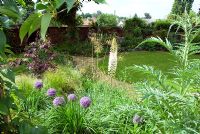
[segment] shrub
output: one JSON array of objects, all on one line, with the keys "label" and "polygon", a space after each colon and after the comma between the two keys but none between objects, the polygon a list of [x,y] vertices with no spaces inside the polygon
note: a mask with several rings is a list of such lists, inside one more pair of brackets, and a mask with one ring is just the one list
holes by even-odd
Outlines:
[{"label": "shrub", "polygon": [[113,27],[117,26],[117,17],[115,15],[109,14],[101,14],[101,15],[97,17],[97,22],[95,23],[97,23],[99,27]]},{"label": "shrub", "polygon": [[153,29],[157,31],[158,30],[167,30],[168,32],[168,30],[171,25],[171,24],[170,20],[157,20],[154,22],[153,22],[152,26],[153,24]]},{"label": "shrub", "polygon": [[151,30],[149,26],[146,21],[140,18],[136,17],[126,20],[124,28],[125,35],[124,36],[124,40],[121,45],[121,49],[124,50],[132,50],[147,36],[151,35]]},{"label": "shrub", "polygon": [[28,63],[28,67],[33,73],[37,75],[37,74],[41,74],[50,68],[54,68],[54,66],[50,61],[54,59],[55,55],[53,52],[51,43],[47,39],[46,41],[38,40],[34,42],[33,41],[30,45],[25,48],[25,52],[24,56],[28,58],[30,58],[30,62]]}]

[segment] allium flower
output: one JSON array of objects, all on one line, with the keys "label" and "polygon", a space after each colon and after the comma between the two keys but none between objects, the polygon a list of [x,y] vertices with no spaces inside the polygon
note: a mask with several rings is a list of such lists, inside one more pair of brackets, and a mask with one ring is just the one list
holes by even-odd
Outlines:
[{"label": "allium flower", "polygon": [[89,107],[91,103],[91,99],[88,97],[82,97],[80,100],[80,105],[85,108]]},{"label": "allium flower", "polygon": [[142,117],[138,116],[140,115],[135,114],[133,118],[133,123],[136,124],[142,123],[142,119],[143,121]]},{"label": "allium flower", "polygon": [[49,90],[48,88],[47,95],[51,97],[52,97],[56,95],[56,90],[52,88],[50,88]]},{"label": "allium flower", "polygon": [[64,97],[56,97],[53,101],[53,105],[56,106],[58,106],[64,104],[65,100],[64,101]]},{"label": "allium flower", "polygon": [[72,101],[76,100],[76,95],[74,94],[69,94],[67,98],[68,98],[69,101]]},{"label": "allium flower", "polygon": [[41,81],[37,81],[36,83],[35,81],[35,88],[40,89],[43,87],[43,83]]}]

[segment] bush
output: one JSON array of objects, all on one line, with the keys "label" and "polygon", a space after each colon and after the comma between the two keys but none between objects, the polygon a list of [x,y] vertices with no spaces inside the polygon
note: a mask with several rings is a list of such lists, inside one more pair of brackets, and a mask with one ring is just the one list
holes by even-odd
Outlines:
[{"label": "bush", "polygon": [[28,64],[28,69],[32,72],[37,75],[39,75],[46,71],[46,70],[51,69],[55,67],[52,63],[52,62],[50,61],[54,59],[56,55],[53,51],[52,49],[52,45],[50,41],[48,40],[45,41],[39,40],[36,41],[31,43],[25,48],[25,52],[24,56],[30,59],[29,63]]},{"label": "bush", "polygon": [[167,30],[167,32],[171,24],[170,20],[156,20],[156,21],[152,23],[153,29],[157,31],[158,30]]},{"label": "bush", "polygon": [[101,15],[97,17],[97,22],[95,23],[97,23],[99,27],[113,27],[117,26],[117,17],[115,15],[109,14],[101,14]]},{"label": "bush", "polygon": [[144,38],[150,35],[151,35],[151,31],[150,27],[145,20],[142,19],[137,17],[136,17],[126,20],[124,28],[125,35],[124,36],[124,40],[121,45],[122,52],[123,51],[131,50],[135,49],[135,47],[141,43]]}]

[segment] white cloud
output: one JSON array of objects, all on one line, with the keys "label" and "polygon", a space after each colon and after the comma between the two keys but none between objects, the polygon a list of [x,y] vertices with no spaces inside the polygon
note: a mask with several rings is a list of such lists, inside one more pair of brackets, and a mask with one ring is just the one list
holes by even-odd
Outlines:
[{"label": "white cloud", "polygon": [[[107,4],[99,4],[101,5],[96,4],[93,2],[84,2],[82,9],[83,12],[85,13],[90,12],[88,13],[93,13],[99,10],[105,13],[112,13],[116,12],[117,15],[122,16],[131,17],[129,16],[134,16],[135,13],[142,17],[146,11],[147,12],[150,13],[153,18],[155,19],[160,18],[164,18],[170,13],[172,6],[174,0],[107,0]],[[200,1],[195,0],[194,4],[193,5],[193,10],[197,12],[200,7]]]}]

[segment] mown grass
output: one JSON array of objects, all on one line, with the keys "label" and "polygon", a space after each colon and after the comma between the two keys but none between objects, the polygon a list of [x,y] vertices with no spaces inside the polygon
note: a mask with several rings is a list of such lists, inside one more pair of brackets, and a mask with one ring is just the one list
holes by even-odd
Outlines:
[{"label": "mown grass", "polygon": [[[173,77],[173,75],[169,73],[170,69],[172,69],[175,65],[176,67],[176,61],[175,59],[170,53],[166,52],[157,51],[153,52],[143,51],[133,51],[135,52],[131,52],[123,53],[119,54],[118,59],[118,65],[117,69],[116,76],[117,79],[126,81],[131,83],[134,82],[142,81],[149,78],[148,77],[148,76],[144,74],[139,73],[132,70],[126,69],[134,65],[144,65],[153,66],[153,67],[162,71],[163,71],[163,73],[168,75],[169,77]],[[100,63],[99,68],[100,66],[100,69],[106,72],[107,72],[108,61],[108,57],[105,57]],[[200,56],[198,55],[196,55],[191,58],[200,58]]]}]

